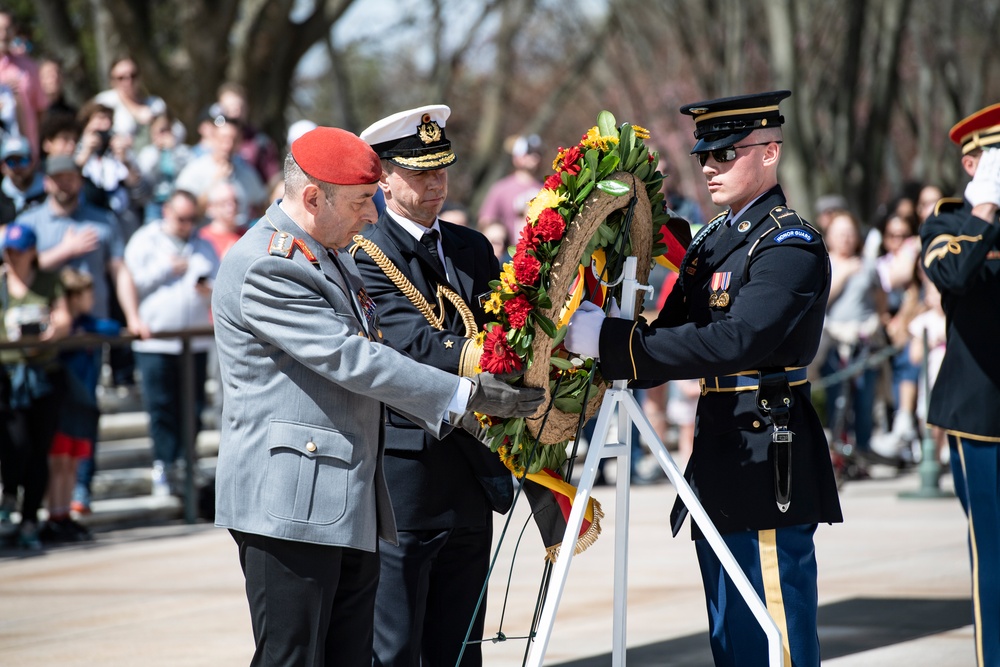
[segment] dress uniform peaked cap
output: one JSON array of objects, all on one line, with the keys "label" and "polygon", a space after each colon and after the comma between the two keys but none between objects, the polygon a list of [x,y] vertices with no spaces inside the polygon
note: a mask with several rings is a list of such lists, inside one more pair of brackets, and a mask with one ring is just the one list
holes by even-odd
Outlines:
[{"label": "dress uniform peaked cap", "polygon": [[951,128],[949,136],[952,141],[961,146],[963,155],[967,154],[976,149],[1000,143],[1000,104],[994,104],[978,111],[962,120]]},{"label": "dress uniform peaked cap", "polygon": [[310,176],[323,182],[338,185],[360,185],[377,183],[380,178],[382,171],[379,158],[368,144],[352,133],[342,129],[330,127],[318,127],[305,133],[291,144],[291,153],[297,164]]},{"label": "dress uniform peaked cap", "polygon": [[732,146],[749,135],[753,131],[760,128],[780,126],[785,121],[779,110],[779,102],[792,94],[787,90],[737,96],[688,104],[680,108],[680,113],[693,116],[696,126],[694,134],[697,141],[691,152],[693,154],[711,151]]},{"label": "dress uniform peaked cap", "polygon": [[451,111],[447,105],[424,106],[396,113],[374,123],[359,134],[362,139],[372,146],[378,156],[406,169],[421,171],[447,167],[457,160],[445,133],[445,125]]}]

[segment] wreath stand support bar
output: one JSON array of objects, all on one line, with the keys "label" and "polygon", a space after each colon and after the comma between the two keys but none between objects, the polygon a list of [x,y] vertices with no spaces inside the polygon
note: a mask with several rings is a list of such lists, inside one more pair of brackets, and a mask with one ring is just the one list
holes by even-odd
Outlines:
[{"label": "wreath stand support bar", "polygon": [[[601,459],[615,457],[618,471],[630,471],[631,447],[631,423],[635,424],[680,497],[764,631],[768,640],[768,663],[770,667],[780,667],[783,663],[781,634],[766,608],[732,554],[627,386],[627,381],[622,380],[614,382],[603,398],[594,433],[595,441],[589,446],[583,471],[563,538],[560,554],[552,572],[549,591],[527,662],[528,667],[541,667],[543,662],[575,550],[569,547],[579,533]],[[630,492],[628,474],[618,474],[616,482],[616,511],[612,667],[624,667],[626,663],[626,608],[629,500]],[[639,289],[648,290],[648,286],[640,285],[636,279],[636,257],[626,259],[622,299],[622,313],[635,313],[636,294]],[[617,441],[607,442],[608,428],[617,417]]]}]

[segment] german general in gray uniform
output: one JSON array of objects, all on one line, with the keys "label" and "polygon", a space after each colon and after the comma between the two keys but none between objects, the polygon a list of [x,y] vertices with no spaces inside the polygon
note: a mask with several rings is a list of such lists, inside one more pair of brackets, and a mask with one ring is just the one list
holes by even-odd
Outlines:
[{"label": "german general in gray uniform", "polygon": [[239,547],[256,646],[252,665],[279,665],[371,667],[374,601],[379,569],[378,538],[394,543],[396,531],[382,467],[384,404],[436,436],[443,436],[469,410],[531,415],[543,397],[520,392],[488,375],[471,380],[419,363],[379,342],[378,315],[347,252],[337,252],[368,222],[375,221],[374,195],[382,169],[375,152],[355,135],[335,128],[316,128],[294,142],[285,163],[285,195],[230,249],[222,263],[214,289],[213,308],[225,403],[217,473],[217,524],[230,530]]},{"label": "german general in gray uniform", "polygon": [[[381,543],[381,573],[375,612],[374,664],[378,666],[415,667],[422,665],[482,665],[480,643],[462,644],[470,629],[473,643],[482,638],[486,604],[476,608],[487,578],[492,541],[493,512],[507,512],[513,497],[511,475],[498,456],[465,431],[456,430],[441,439],[417,427],[404,415],[390,409],[386,412],[386,475],[399,532],[399,544]],[[361,133],[383,161],[380,184],[387,206],[376,225],[367,227],[354,250],[355,261],[380,314],[380,327],[388,345],[440,370],[473,376],[481,350],[471,339],[489,319],[478,297],[490,291],[489,281],[499,277],[499,264],[486,237],[474,230],[437,219],[448,193],[448,171],[457,159],[445,131],[450,108],[440,103],[400,112],[376,122]]]},{"label": "german general in gray uniform", "polygon": [[[681,264],[679,278],[658,318],[652,324],[605,317],[602,311],[584,305],[571,320],[565,346],[572,351],[598,357],[605,378],[636,380],[643,384],[701,377],[702,395],[698,405],[694,451],[684,474],[782,632],[786,665],[818,665],[820,660],[817,632],[817,575],[813,536],[818,523],[843,521],[827,441],[811,402],[805,369],[817,352],[829,290],[829,259],[820,234],[788,206],[776,176],[782,142],[780,101],[791,93],[780,91],[684,105],[680,112],[694,117],[696,143],[692,151],[699,161],[714,204],[728,207],[694,238]],[[709,611],[712,649],[717,665],[766,664],[767,639],[704,539],[695,539]],[[675,535],[687,513],[679,501],[671,517]]]}]

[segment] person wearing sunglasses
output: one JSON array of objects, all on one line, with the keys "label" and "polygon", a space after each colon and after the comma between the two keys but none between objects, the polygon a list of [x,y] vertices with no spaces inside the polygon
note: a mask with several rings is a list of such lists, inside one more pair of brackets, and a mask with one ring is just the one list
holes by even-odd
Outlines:
[{"label": "person wearing sunglasses", "polygon": [[[608,317],[599,309],[581,306],[570,321],[564,347],[576,353],[598,358],[604,379],[638,381],[638,386],[699,377],[702,389],[696,412],[697,432],[685,475],[714,524],[753,585],[781,633],[785,664],[819,665],[817,569],[814,542],[817,524],[843,521],[827,440],[811,401],[806,371],[819,345],[829,290],[829,258],[820,233],[789,208],[776,176],[782,148],[780,101],[792,93],[777,91],[687,104],[679,110],[695,120],[693,152],[714,204],[725,209],[693,239],[680,266],[679,278],[653,324]],[[701,527],[691,524],[707,600],[711,644],[716,665],[766,664],[767,638],[703,536]],[[688,511],[678,500],[670,518],[676,535]]]},{"label": "person wearing sunglasses", "polygon": [[36,162],[33,158],[31,145],[26,138],[16,135],[9,135],[0,142],[0,172],[2,176],[0,183],[0,226],[11,222],[24,210],[45,199],[44,178]]}]

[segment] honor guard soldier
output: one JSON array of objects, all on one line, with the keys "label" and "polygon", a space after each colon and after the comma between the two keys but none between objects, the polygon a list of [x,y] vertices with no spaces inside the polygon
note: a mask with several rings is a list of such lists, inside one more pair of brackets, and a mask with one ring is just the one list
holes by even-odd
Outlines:
[{"label": "honor guard soldier", "polygon": [[1000,665],[1000,452],[1000,356],[996,351],[1000,335],[1000,240],[1000,103],[978,111],[958,123],[950,130],[950,138],[962,148],[961,165],[972,178],[965,190],[965,198],[943,198],[920,229],[925,273],[940,291],[947,324],[946,352],[931,394],[928,423],[944,430],[948,438],[955,491],[968,518],[977,665]]},{"label": "honor guard soldier", "polygon": [[[390,409],[385,414],[386,453],[385,469],[399,534],[399,544],[380,543],[381,572],[376,601],[374,660],[375,666],[418,667],[422,665],[479,666],[486,605],[477,605],[487,579],[492,542],[493,512],[507,512],[513,500],[511,475],[495,453],[460,428],[441,439],[416,427],[406,416]],[[451,109],[439,104],[398,112],[371,125],[360,134],[381,158],[382,171],[379,185],[387,204],[376,225],[366,227],[353,249],[356,264],[378,309],[386,344],[423,363],[461,376],[473,376],[482,350],[471,340],[490,319],[479,302],[501,270],[488,240],[478,231],[443,221],[438,216],[447,197],[448,169],[457,159],[445,130]],[[462,646],[471,626],[470,644]]]},{"label": "honor guard soldier", "polygon": [[[679,277],[660,314],[652,324],[607,317],[598,308],[583,304],[571,320],[564,345],[573,352],[598,357],[604,378],[635,380],[640,385],[687,378],[701,378],[694,449],[684,474],[782,633],[785,665],[812,666],[821,663],[817,630],[817,574],[813,536],[819,522],[841,522],[842,518],[826,437],[811,403],[806,368],[818,349],[829,291],[829,258],[819,232],[788,208],[776,175],[782,144],[780,101],[791,93],[778,91],[689,104],[680,110],[695,120],[694,149],[714,204],[727,207],[693,239],[682,262]],[[766,664],[767,638],[696,525],[692,525],[708,605],[712,650],[717,665]],[[675,535],[688,512],[678,500],[671,517]]]}]

